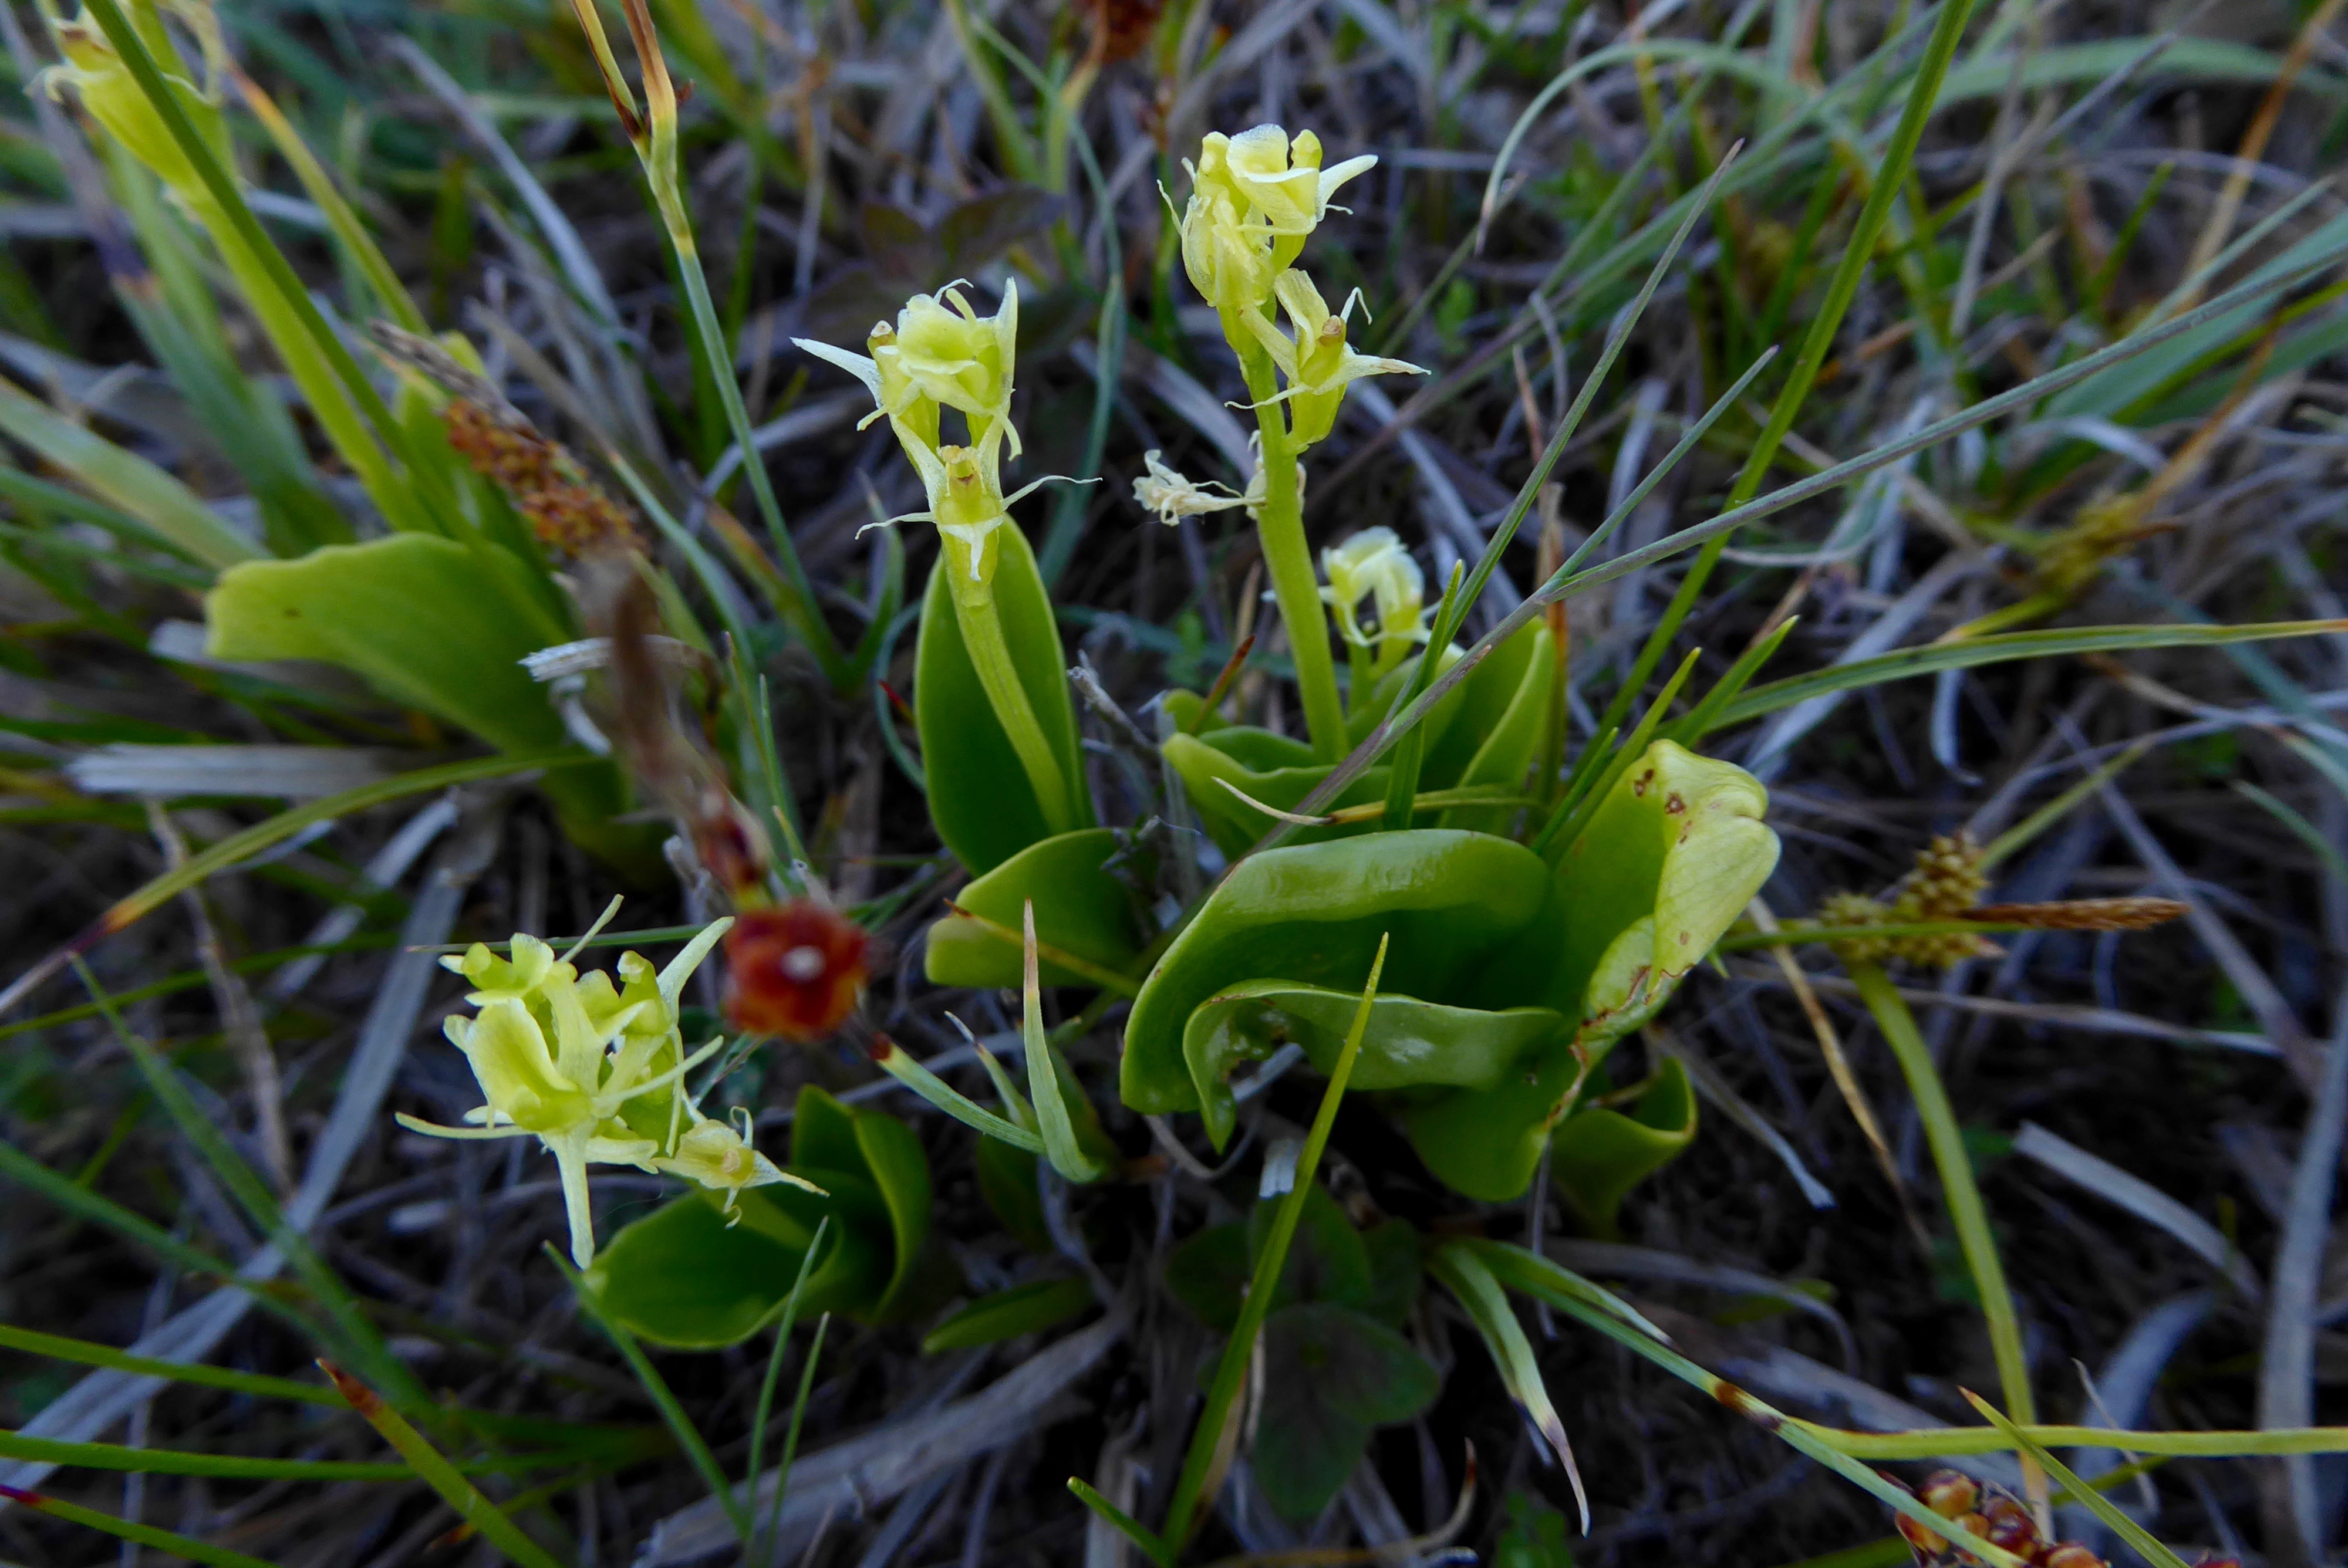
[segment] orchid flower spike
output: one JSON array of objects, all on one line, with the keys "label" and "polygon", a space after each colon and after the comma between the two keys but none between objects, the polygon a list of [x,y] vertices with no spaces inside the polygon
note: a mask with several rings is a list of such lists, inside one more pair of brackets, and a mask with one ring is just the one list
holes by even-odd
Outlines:
[{"label": "orchid flower spike", "polygon": [[505,959],[481,943],[442,964],[473,983],[467,998],[477,1014],[446,1020],[445,1033],[465,1055],[485,1098],[458,1128],[438,1125],[401,1113],[397,1122],[410,1131],[447,1139],[493,1139],[534,1136],[557,1160],[575,1264],[585,1268],[595,1254],[586,1169],[592,1164],[626,1164],[647,1172],[669,1170],[732,1194],[742,1187],[790,1177],[747,1149],[736,1150],[701,1132],[707,1122],[683,1091],[683,1075],[723,1048],[718,1039],[688,1054],[683,1048],[679,1001],[685,980],[733,923],[729,917],[705,928],[668,967],[659,970],[633,951],[621,956],[618,984],[603,970],[585,975],[538,938],[518,933]]}]

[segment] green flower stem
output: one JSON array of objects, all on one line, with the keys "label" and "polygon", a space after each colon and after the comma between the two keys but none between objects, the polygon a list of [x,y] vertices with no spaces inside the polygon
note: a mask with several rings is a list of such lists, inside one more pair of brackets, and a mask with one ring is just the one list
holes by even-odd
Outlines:
[{"label": "green flower stem", "polygon": [[1068,785],[1014,663],[990,585],[969,579],[969,548],[946,536],[938,569],[948,571],[956,620],[973,665],[994,712],[1019,759],[1052,833],[1067,832],[1078,825],[1069,804]]},{"label": "green flower stem", "polygon": [[1323,763],[1340,761],[1348,748],[1344,712],[1338,690],[1317,575],[1303,532],[1296,456],[1280,405],[1268,401],[1278,394],[1274,367],[1268,353],[1243,331],[1226,322],[1226,336],[1239,354],[1258,419],[1266,486],[1264,505],[1254,512],[1260,542],[1290,642],[1308,730],[1315,753]]},{"label": "green flower stem", "polygon": [[836,690],[847,691],[855,683],[847,661],[820,612],[816,591],[798,557],[764,462],[756,447],[753,429],[698,252],[690,220],[672,186],[656,177],[649,156],[645,168],[656,197],[656,207],[676,251],[692,326],[742,459],[741,465],[767,529],[789,596],[778,606]]},{"label": "green flower stem", "polygon": [[[2008,1415],[2024,1428],[2035,1424],[2034,1402],[2018,1317],[1953,1108],[1908,1005],[1879,964],[1858,960],[1846,966],[1864,1004],[1874,1017],[1906,1078],[1941,1182],[1946,1205],[1970,1273],[1979,1294]],[[2035,1501],[2043,1499],[2044,1483],[2034,1461],[2024,1454],[2024,1475]]]}]

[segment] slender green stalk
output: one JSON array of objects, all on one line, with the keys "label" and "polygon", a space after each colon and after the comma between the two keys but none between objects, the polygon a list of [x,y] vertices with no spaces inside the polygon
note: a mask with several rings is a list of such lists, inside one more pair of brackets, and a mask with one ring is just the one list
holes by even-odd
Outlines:
[{"label": "slender green stalk", "polygon": [[1604,771],[1584,794],[1573,802],[1570,815],[1561,806],[1529,845],[1537,854],[1546,855],[1560,843],[1570,846],[1591,820],[1623,774],[1645,754],[1666,711],[1692,673],[1702,650],[1692,650],[1626,739],[1618,746]]},{"label": "slender green stalk", "polygon": [[560,1568],[555,1559],[528,1535],[507,1514],[483,1494],[422,1435],[368,1387],[331,1362],[321,1359],[318,1364],[349,1404],[402,1456],[408,1467],[449,1505],[461,1520],[521,1568]]},{"label": "slender green stalk", "polygon": [[194,1363],[180,1363],[138,1356],[93,1342],[0,1325],[0,1348],[88,1366],[92,1366],[263,1398],[273,1398],[339,1408],[344,1402],[328,1389],[298,1381]]},{"label": "slender green stalk", "polygon": [[941,566],[953,571],[951,598],[964,645],[996,718],[1017,755],[1049,829],[1055,834],[1068,831],[1077,825],[1077,816],[1071,804],[1068,784],[1013,660],[991,586],[973,585],[974,592],[963,589],[967,576],[954,566],[951,546]]},{"label": "slender green stalk", "polygon": [[[115,1472],[194,1476],[261,1481],[390,1481],[414,1480],[414,1471],[407,1463],[292,1460],[49,1440],[0,1430],[0,1459]],[[452,1468],[468,1474],[511,1473],[543,1470],[572,1463],[572,1455],[510,1455],[455,1462]],[[330,1395],[327,1401],[340,1407],[344,1401]]]},{"label": "slender green stalk", "polygon": [[[746,1471],[745,1491],[754,1509],[763,1444],[786,1348],[796,1325],[803,1291],[828,1231],[830,1214],[823,1215],[802,1256],[791,1290],[779,1309],[774,1347],[754,1412]],[[798,1402],[794,1406],[790,1426],[794,1439],[808,1391],[807,1377],[803,1372]],[[787,1483],[790,1459],[787,1456],[778,1477],[777,1509]],[[815,1351],[820,1345],[819,1332],[809,1353],[807,1371],[811,1373]],[[749,1555],[753,1563],[762,1561],[757,1553],[757,1539],[754,1536]]]},{"label": "slender green stalk", "polygon": [[781,1513],[788,1480],[798,1449],[805,1412],[812,1391],[813,1380],[831,1318],[829,1311],[819,1317],[800,1376],[778,1465],[777,1484],[764,1538],[771,1540],[779,1537]]},{"label": "slender green stalk", "polygon": [[[1919,143],[1974,6],[1974,0],[1947,0],[1909,90],[1908,98],[1822,303],[1811,321],[1788,377],[1726,500],[1731,512],[1755,497],[1816,381],[1873,257],[1895,202],[1907,184]],[[1725,532],[1708,538],[1618,691],[1599,727],[1621,721],[1636,693],[1644,687],[1726,548]]]},{"label": "slender green stalk", "polygon": [[0,1486],[0,1498],[36,1512],[91,1528],[123,1541],[152,1548],[180,1559],[220,1568],[275,1568],[267,1561],[34,1491],[11,1486]]},{"label": "slender green stalk", "polygon": [[1210,1469],[1228,1453],[1224,1437],[1264,1318],[1270,1309],[1285,1261],[1365,1030],[1390,940],[1383,935],[1354,1017],[1300,1155],[1289,1194],[1283,1199],[1259,1255],[1237,1323],[1225,1347],[1169,1503],[1165,1535],[1169,1562],[1178,1559],[1197,1528],[1207,1501],[1204,1494]]},{"label": "slender green stalk", "polygon": [[571,1284],[577,1300],[618,1348],[736,1532],[737,1538],[746,1548],[752,1542],[753,1523],[747,1505],[728,1481],[702,1435],[633,1336],[604,1311],[600,1300],[568,1259],[549,1244],[545,1252]]},{"label": "slender green stalk", "polygon": [[1253,510],[1260,545],[1288,637],[1307,729],[1317,757],[1332,764],[1344,755],[1347,735],[1318,576],[1303,530],[1296,456],[1282,405],[1272,401],[1279,393],[1271,355],[1251,339],[1244,327],[1226,320],[1226,337],[1240,351],[1244,377],[1256,407],[1265,484],[1265,503]]},{"label": "slender green stalk", "polygon": [[2138,1454],[2209,1459],[2348,1452],[2348,1427],[2250,1430],[2127,1430],[2073,1425],[2010,1425],[2004,1431],[1996,1427],[1922,1429],[1883,1434],[1813,1426],[1813,1430],[1838,1450],[1854,1458],[1886,1460],[1913,1460],[2006,1451],[2014,1448],[2014,1434],[2043,1448],[2107,1448]]},{"label": "slender green stalk", "polygon": [[[1942,1184],[1945,1203],[1966,1263],[1978,1291],[2007,1410],[2024,1426],[2035,1422],[2034,1403],[2019,1319],[1952,1105],[1907,1003],[1879,964],[1853,960],[1846,965],[1861,999],[1876,1020],[1906,1079]],[[2044,1486],[2034,1461],[2024,1455],[2025,1479]]]}]

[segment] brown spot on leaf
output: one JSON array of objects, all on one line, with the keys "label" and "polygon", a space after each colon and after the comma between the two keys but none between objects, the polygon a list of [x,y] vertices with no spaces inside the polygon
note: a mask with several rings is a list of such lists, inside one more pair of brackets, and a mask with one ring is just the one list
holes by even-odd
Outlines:
[{"label": "brown spot on leaf", "polygon": [[1667,815],[1684,815],[1688,808],[1684,797],[1678,792],[1672,792],[1667,796],[1664,808]]},{"label": "brown spot on leaf", "polygon": [[1725,1379],[1717,1379],[1714,1389],[1715,1399],[1723,1406],[1769,1431],[1776,1431],[1783,1426],[1783,1418],[1759,1402],[1736,1385]]}]

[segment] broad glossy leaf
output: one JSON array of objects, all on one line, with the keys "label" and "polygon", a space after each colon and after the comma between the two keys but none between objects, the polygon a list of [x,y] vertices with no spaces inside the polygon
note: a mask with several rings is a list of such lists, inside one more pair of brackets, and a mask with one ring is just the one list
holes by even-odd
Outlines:
[{"label": "broad glossy leaf", "polygon": [[1258,1481],[1275,1512],[1292,1521],[1309,1521],[1323,1509],[1357,1467],[1376,1427],[1414,1419],[1432,1404],[1441,1383],[1436,1369],[1399,1333],[1359,1311],[1330,1303],[1305,1303],[1277,1309],[1263,1327],[1265,1364],[1281,1371],[1267,1378],[1251,1460]]},{"label": "broad glossy leaf", "polygon": [[1271,975],[1303,984],[1338,989],[1363,986],[1381,936],[1393,938],[1382,991],[1443,1000],[1477,993],[1457,989],[1495,942],[1518,931],[1540,908],[1551,877],[1540,858],[1514,842],[1478,834],[1424,828],[1266,851],[1240,862],[1161,958],[1142,988],[1127,1024],[1120,1091],[1127,1106],[1149,1113],[1197,1109],[1200,1102],[1183,1054],[1183,1034],[1193,1009],[1237,982]]},{"label": "broad glossy leaf", "polygon": [[1420,1238],[1416,1228],[1406,1220],[1392,1217],[1380,1221],[1360,1233],[1371,1266],[1370,1294],[1361,1306],[1370,1316],[1391,1327],[1399,1327],[1418,1299],[1423,1274]]},{"label": "broad glossy leaf", "polygon": [[[1520,790],[1550,742],[1558,672],[1553,640],[1547,627],[1537,623],[1498,649],[1462,688],[1467,696],[1460,719],[1452,728],[1453,745],[1430,757],[1421,780],[1425,788],[1490,786]],[[1436,820],[1438,826],[1504,833],[1519,808],[1506,805],[1448,808]],[[1460,763],[1448,754],[1460,749],[1457,743],[1463,737],[1478,737],[1472,752]]]},{"label": "broad glossy leaf", "polygon": [[860,1311],[869,1306],[885,1282],[891,1264],[887,1210],[870,1183],[850,1172],[793,1166],[795,1172],[826,1189],[821,1196],[785,1184],[740,1193],[731,1225],[716,1194],[699,1191],[678,1198],[620,1230],[598,1254],[586,1276],[608,1313],[640,1338],[675,1348],[707,1349],[736,1343],[757,1330],[789,1293],[819,1221],[828,1214],[832,1222],[802,1298],[802,1312]]},{"label": "broad glossy leaf", "polygon": [[1588,1107],[1569,1117],[1557,1130],[1552,1140],[1550,1170],[1553,1182],[1583,1221],[1601,1235],[1613,1235],[1621,1203],[1632,1188],[1685,1150],[1697,1129],[1697,1105],[1684,1068],[1676,1059],[1665,1058],[1653,1081],[1628,1114],[1605,1107]]},{"label": "broad glossy leaf", "polygon": [[[1530,763],[1546,722],[1555,676],[1553,645],[1545,625],[1536,621],[1495,649],[1458,689],[1455,714],[1444,731],[1429,737],[1419,782],[1423,791],[1471,784],[1519,784]],[[1468,825],[1446,820],[1441,825]]]},{"label": "broad glossy leaf", "polygon": [[[1231,793],[1234,788],[1251,800],[1281,810],[1291,810],[1322,783],[1330,768],[1313,760],[1309,746],[1244,726],[1229,726],[1200,736],[1176,733],[1160,748],[1165,761],[1180,777],[1192,806],[1218,847],[1231,859],[1243,855],[1277,820]],[[1332,806],[1365,804],[1384,797],[1389,769],[1372,767],[1340,794]],[[1297,828],[1289,843],[1313,843],[1369,833],[1375,824]]]},{"label": "broad glossy leaf", "polygon": [[[1038,943],[1117,972],[1129,968],[1141,950],[1131,888],[1104,867],[1122,847],[1114,830],[1094,827],[1048,837],[1022,850],[963,888],[953,902],[1013,934],[1009,938],[974,920],[950,914],[929,927],[924,971],[932,983],[960,987],[1015,989],[1023,985],[1023,951],[1017,938],[1026,901],[1034,900]],[[1040,975],[1045,985],[1089,984],[1084,977],[1045,961]]]},{"label": "broad glossy leaf", "polygon": [[[884,1204],[893,1241],[892,1265],[870,1315],[885,1321],[912,1311],[919,1268],[929,1241],[932,1186],[919,1137],[908,1124],[884,1112],[860,1109],[851,1112],[858,1148]],[[821,1091],[802,1089],[801,1101]]]},{"label": "broad glossy leaf", "polygon": [[[1375,999],[1349,1082],[1353,1089],[1370,1091],[1439,1085],[1489,1089],[1523,1054],[1556,1037],[1568,1024],[1563,1016],[1549,1009],[1517,1009],[1493,1012],[1383,992]],[[1360,995],[1275,979],[1241,982],[1217,993],[1192,1011],[1183,1031],[1183,1051],[1209,1135],[1219,1150],[1229,1138],[1236,1112],[1227,1081],[1241,1062],[1263,1060],[1285,1043],[1299,1043],[1313,1065],[1325,1075],[1334,1068],[1360,1003]]]},{"label": "broad glossy leaf", "polygon": [[1552,1128],[1571,1107],[1581,1072],[1570,1033],[1562,1032],[1490,1089],[1457,1091],[1395,1106],[1394,1112],[1420,1158],[1439,1180],[1459,1193],[1484,1202],[1506,1202],[1519,1196],[1530,1184]]},{"label": "broad glossy leaf", "polygon": [[[942,568],[932,569],[922,606],[917,647],[914,704],[932,821],[944,843],[973,875],[984,874],[1055,832],[1053,815],[1037,800],[1008,736],[997,721],[961,634],[950,589]],[[992,589],[1013,662],[1062,774],[1077,798],[1072,806],[1089,818],[1076,726],[1066,680],[1066,662],[1049,600],[1025,538],[1014,525],[996,529],[999,546]]]},{"label": "broad glossy leaf", "polygon": [[984,1296],[960,1309],[923,1337],[921,1348],[929,1354],[988,1345],[1041,1330],[1076,1317],[1096,1304],[1092,1289],[1083,1279],[1065,1278],[1033,1282]]},{"label": "broad glossy leaf", "polygon": [[1649,1017],[1740,914],[1776,864],[1778,840],[1762,820],[1767,795],[1756,779],[1734,764],[1697,755],[1669,741],[1658,741],[1622,775],[1581,833],[1564,848],[1542,913],[1485,971],[1487,995],[1550,1007],[1580,1019],[1585,1050],[1610,1041]]},{"label": "broad glossy leaf", "polygon": [[930,1181],[919,1140],[908,1125],[882,1112],[850,1108],[818,1087],[803,1086],[795,1105],[790,1170],[825,1190],[820,1194],[783,1184],[741,1192],[734,1216],[723,1213],[715,1194],[691,1193],[624,1228],[598,1254],[589,1277],[616,1317],[644,1339],[683,1348],[733,1344],[754,1330],[788,1291],[820,1219],[829,1214],[831,1228],[803,1298],[804,1311],[844,1311],[863,1320],[883,1320],[917,1310],[923,1290],[936,1284],[928,1252]]},{"label": "broad glossy leaf", "polygon": [[524,656],[570,635],[540,610],[522,563],[485,543],[476,551],[450,538],[405,533],[361,544],[325,547],[291,561],[250,561],[227,569],[205,600],[211,656],[239,661],[313,660],[351,670],[390,699],[468,730],[502,750],[523,751],[560,746],[566,735],[553,704],[520,662]]}]

